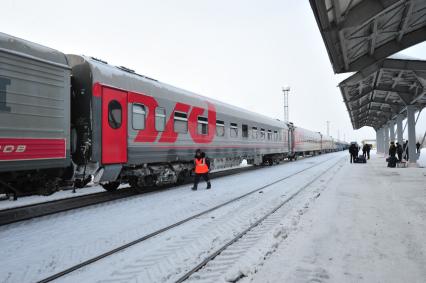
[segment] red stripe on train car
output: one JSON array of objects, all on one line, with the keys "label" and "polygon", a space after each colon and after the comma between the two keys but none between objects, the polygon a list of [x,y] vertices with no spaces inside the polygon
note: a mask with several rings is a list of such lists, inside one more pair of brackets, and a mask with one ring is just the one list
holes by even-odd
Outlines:
[{"label": "red stripe on train car", "polygon": [[46,139],[24,138],[0,138],[0,161],[12,161],[29,160],[52,159],[61,159],[66,158],[66,139]]}]

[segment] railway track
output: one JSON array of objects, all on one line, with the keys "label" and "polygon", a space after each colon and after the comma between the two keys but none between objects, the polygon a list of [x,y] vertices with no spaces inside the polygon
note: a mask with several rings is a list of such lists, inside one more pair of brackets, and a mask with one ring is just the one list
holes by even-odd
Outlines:
[{"label": "railway track", "polygon": [[[117,191],[111,192],[102,192],[79,196],[49,201],[45,202],[26,205],[18,207],[0,210],[0,226],[14,223],[57,213],[85,207],[130,197],[142,195],[132,188],[124,188]],[[212,179],[226,176],[257,169],[261,167],[248,166],[250,167],[243,167],[220,171],[211,174]],[[157,192],[162,192],[172,188],[175,186],[166,186],[161,188],[149,188],[141,194]],[[189,184],[192,180],[186,180],[183,184]]]},{"label": "railway track", "polygon": [[[225,270],[229,268],[229,263],[234,262],[240,257],[244,255],[248,249],[254,245],[260,238],[280,222],[286,216],[287,211],[283,209],[285,206],[307,188],[317,181],[321,177],[340,162],[336,162],[300,188],[279,204],[271,209],[259,219],[223,245],[218,248],[205,257],[201,262],[191,269],[174,282],[179,283],[186,281],[209,282],[216,282]],[[218,264],[212,264],[215,260],[219,262]],[[230,279],[235,282],[238,278],[234,278]]]},{"label": "railway track", "polygon": [[[186,218],[171,225],[162,228],[156,231],[143,236],[133,241],[127,243],[109,251],[70,267],[60,272],[58,272],[42,280],[38,281],[39,283],[50,282],[73,272],[89,265],[93,263],[117,253],[137,244],[141,243],[172,229],[180,226],[190,221],[213,212],[221,208],[237,202],[247,197],[290,178],[298,175],[310,169],[323,164],[320,162],[273,181],[263,186],[257,188],[251,191],[227,201],[218,205]],[[299,190],[283,203],[268,213],[269,216],[283,206],[298,194],[302,190],[307,187],[319,177],[319,176]],[[204,266],[209,260],[206,259],[189,273],[185,274],[186,275],[179,280],[185,280],[194,273]],[[239,234],[235,240],[227,244],[228,247],[231,244],[236,241],[251,230],[247,230]],[[208,258],[212,259],[223,250],[221,248]],[[267,215],[261,219],[262,221],[257,221],[255,226],[250,226],[252,229],[267,218]],[[337,158],[335,156],[324,161],[326,162]],[[338,163],[337,162],[332,164],[333,166]]]}]

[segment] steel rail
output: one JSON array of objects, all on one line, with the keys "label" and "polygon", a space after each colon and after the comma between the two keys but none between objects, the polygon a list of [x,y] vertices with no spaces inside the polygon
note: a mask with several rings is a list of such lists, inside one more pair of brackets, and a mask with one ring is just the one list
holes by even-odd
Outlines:
[{"label": "steel rail", "polygon": [[230,246],[236,242],[240,239],[251,230],[256,227],[269,217],[293,199],[312,184],[320,178],[325,173],[330,170],[340,162],[344,158],[342,158],[322,172],[317,176],[306,184],[300,188],[294,193],[287,198],[278,205],[272,209],[259,219],[243,231],[238,234],[232,239],[226,243],[218,249],[209,255],[196,266],[190,270],[177,280],[174,282],[179,283],[186,281],[191,275],[197,272],[201,269]]},{"label": "steel rail", "polygon": [[[160,193],[177,186],[175,185],[169,185],[161,188],[155,187],[148,188],[143,193],[139,193],[135,190],[131,188],[124,188],[117,191],[109,192],[101,192],[79,196],[74,196],[66,198],[48,201],[0,210],[0,226],[11,224],[18,222],[67,211],[81,208],[117,200],[129,197],[138,196],[148,193]],[[211,173],[211,179],[227,176],[262,168],[265,167],[259,167],[250,166],[250,167],[235,168],[216,172]],[[189,184],[191,180],[187,180],[182,184]]]},{"label": "steel rail", "polygon": [[[154,237],[165,232],[188,222],[199,217],[214,211],[225,206],[240,200],[273,185],[295,176],[312,168],[320,165],[323,163],[319,162],[296,172],[286,176],[278,179],[272,182],[255,189],[249,192],[234,198],[211,208],[186,218],[182,220],[153,232],[139,238],[135,240],[120,246],[109,251],[70,267],[60,272],[54,274],[42,280],[38,281],[38,283],[45,283],[50,282],[66,275],[100,260],[123,250]],[[337,158],[333,157],[322,162],[326,162]]]}]

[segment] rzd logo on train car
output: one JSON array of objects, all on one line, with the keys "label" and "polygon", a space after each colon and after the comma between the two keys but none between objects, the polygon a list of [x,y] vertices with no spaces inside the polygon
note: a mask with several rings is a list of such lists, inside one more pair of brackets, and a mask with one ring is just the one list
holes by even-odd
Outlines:
[{"label": "rzd logo on train car", "polygon": [[[157,101],[153,97],[138,93],[129,92],[128,101],[130,103],[138,103],[142,104],[148,108],[148,113],[146,121],[145,129],[139,130],[134,142],[153,142],[157,140],[158,137],[158,143],[175,143],[178,137],[179,133],[174,130],[174,118],[176,112],[183,113],[188,124],[188,131],[191,138],[196,144],[207,144],[212,142],[215,136],[216,130],[216,107],[211,103],[207,102],[207,109],[179,102],[176,103],[166,123],[164,131],[160,132],[155,127],[155,109],[159,106]],[[198,121],[198,117],[202,115],[207,117],[207,133],[205,134],[198,133],[197,129]]]},{"label": "rzd logo on train car", "polygon": [[0,145],[0,152],[3,153],[22,153],[26,151],[26,145]]}]

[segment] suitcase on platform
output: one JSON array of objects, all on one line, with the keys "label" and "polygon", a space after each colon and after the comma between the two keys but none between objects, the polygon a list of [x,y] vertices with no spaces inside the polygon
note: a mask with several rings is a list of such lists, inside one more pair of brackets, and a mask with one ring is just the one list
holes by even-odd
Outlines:
[{"label": "suitcase on platform", "polygon": [[355,163],[365,163],[367,162],[366,159],[363,155],[359,155],[359,156],[355,158]]},{"label": "suitcase on platform", "polygon": [[387,158],[388,164],[387,166],[391,168],[395,168],[396,167],[397,159],[396,157],[389,157]]}]

